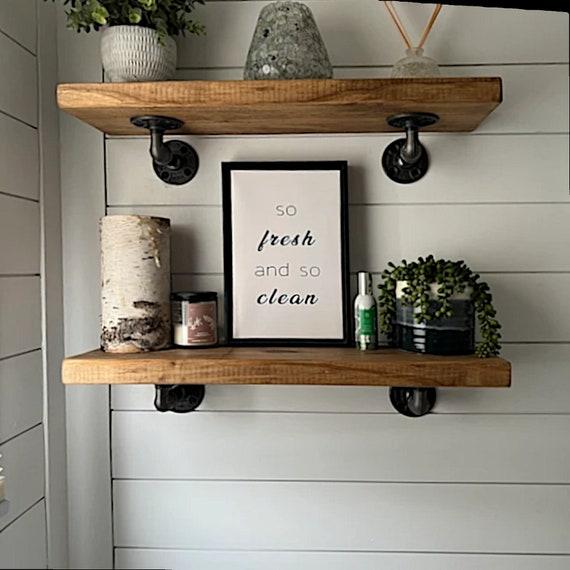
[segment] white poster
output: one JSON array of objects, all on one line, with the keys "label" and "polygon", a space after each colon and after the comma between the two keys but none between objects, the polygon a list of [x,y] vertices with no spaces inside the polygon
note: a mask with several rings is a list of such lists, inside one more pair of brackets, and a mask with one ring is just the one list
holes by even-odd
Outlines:
[{"label": "white poster", "polygon": [[335,344],[347,342],[346,311],[346,167],[346,163],[295,163],[281,166],[277,163],[261,163],[224,164],[224,206],[226,281],[228,300],[228,320],[230,341],[281,341],[285,344],[305,341]]}]

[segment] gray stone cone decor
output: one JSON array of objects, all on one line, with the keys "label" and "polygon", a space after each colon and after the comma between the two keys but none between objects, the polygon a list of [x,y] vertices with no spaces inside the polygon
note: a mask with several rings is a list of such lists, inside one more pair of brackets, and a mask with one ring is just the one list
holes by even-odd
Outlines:
[{"label": "gray stone cone decor", "polygon": [[261,10],[248,54],[243,79],[326,79],[332,77],[333,71],[326,48],[311,11],[306,5],[288,0],[279,0],[266,6]]}]

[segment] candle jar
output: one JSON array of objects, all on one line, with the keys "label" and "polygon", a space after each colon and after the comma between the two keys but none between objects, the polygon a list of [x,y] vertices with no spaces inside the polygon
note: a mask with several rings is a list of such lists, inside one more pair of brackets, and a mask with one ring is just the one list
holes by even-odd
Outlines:
[{"label": "candle jar", "polygon": [[209,347],[217,345],[218,341],[217,316],[217,292],[175,292],[171,296],[173,331],[173,345],[186,348]]}]

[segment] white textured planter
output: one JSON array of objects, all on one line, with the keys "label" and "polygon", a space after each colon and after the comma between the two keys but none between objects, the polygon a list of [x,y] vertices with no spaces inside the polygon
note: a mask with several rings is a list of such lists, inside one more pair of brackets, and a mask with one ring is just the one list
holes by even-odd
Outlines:
[{"label": "white textured planter", "polygon": [[123,25],[109,27],[103,30],[101,40],[101,53],[103,66],[108,78],[111,82],[135,82],[169,80],[174,77],[177,59],[177,46],[172,37],[166,37],[163,43],[159,42],[157,32],[153,29],[137,26]]}]

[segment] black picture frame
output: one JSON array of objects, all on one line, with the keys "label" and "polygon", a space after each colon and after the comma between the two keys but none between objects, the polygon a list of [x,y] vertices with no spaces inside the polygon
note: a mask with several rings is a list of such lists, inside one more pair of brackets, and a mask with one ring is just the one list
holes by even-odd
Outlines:
[{"label": "black picture frame", "polygon": [[[298,347],[349,346],[351,341],[350,299],[349,246],[348,198],[348,161],[289,161],[251,162],[222,162],[223,238],[224,278],[226,336],[228,344],[232,346],[294,346]],[[232,246],[232,171],[339,171],[340,213],[340,248],[342,315],[342,338],[236,338],[234,336],[233,264]]]}]

